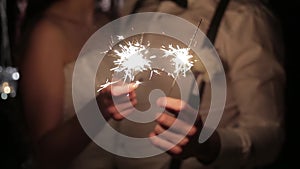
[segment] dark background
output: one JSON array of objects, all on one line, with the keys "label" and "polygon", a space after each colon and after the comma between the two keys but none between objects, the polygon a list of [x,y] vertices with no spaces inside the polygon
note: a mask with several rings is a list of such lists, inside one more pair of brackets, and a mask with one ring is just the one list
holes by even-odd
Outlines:
[{"label": "dark background", "polygon": [[298,121],[297,116],[300,113],[298,107],[299,103],[299,99],[296,98],[299,96],[300,76],[296,73],[298,73],[297,68],[300,68],[297,61],[300,60],[296,58],[300,56],[299,52],[299,40],[300,36],[299,32],[300,28],[299,23],[299,17],[300,5],[299,1],[285,1],[279,0],[277,1],[272,1],[271,6],[274,13],[278,16],[281,21],[286,52],[285,61],[285,68],[287,76],[287,83],[285,99],[286,103],[286,113],[285,117],[286,121],[286,140],[283,151],[277,162],[270,167],[275,169],[280,168],[292,168],[292,166],[298,166],[297,159],[298,161],[298,155],[291,155],[293,154],[297,154],[299,150],[299,145],[298,147],[299,140],[297,135],[299,126],[297,125]]},{"label": "dark background", "polygon": [[[297,166],[297,159],[299,151],[298,140],[296,140],[296,134],[299,133],[298,121],[296,121],[299,113],[298,106],[300,103],[298,98],[299,94],[298,86],[300,86],[300,77],[297,73],[297,68],[300,68],[300,65],[297,65],[298,58],[300,55],[297,49],[300,48],[299,43],[300,38],[299,33],[300,27],[298,26],[300,21],[299,16],[300,6],[299,1],[295,0],[286,1],[280,0],[271,0],[270,7],[280,20],[283,32],[283,35],[286,52],[285,61],[285,68],[287,76],[287,83],[285,99],[286,103],[286,113],[285,117],[286,125],[286,139],[283,150],[278,159],[275,163],[265,168],[268,169],[281,169],[290,168],[293,166]],[[18,98],[11,98],[4,101],[0,99],[0,169],[20,169],[21,164],[24,160],[28,151],[26,148],[27,138],[24,131],[25,127],[22,118],[20,103],[20,99]],[[9,28],[12,45],[14,42],[13,32],[15,31],[15,23],[13,22],[17,17],[15,0],[8,0],[8,14]],[[11,49],[15,49],[13,45]],[[291,154],[297,154],[295,156]]]}]

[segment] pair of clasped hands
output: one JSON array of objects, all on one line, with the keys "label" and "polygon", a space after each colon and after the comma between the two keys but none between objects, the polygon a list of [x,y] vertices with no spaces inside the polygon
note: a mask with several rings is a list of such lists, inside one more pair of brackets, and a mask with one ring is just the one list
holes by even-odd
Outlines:
[{"label": "pair of clasped hands", "polygon": [[[199,144],[197,139],[199,135],[199,131],[202,126],[202,122],[200,118],[196,120],[195,124],[190,124],[184,121],[179,119],[176,124],[172,126],[175,121],[179,112],[185,113],[186,115],[198,113],[198,112],[182,100],[169,97],[161,97],[156,100],[157,106],[161,107],[171,113],[157,113],[158,115],[156,119],[157,124],[155,126],[153,130],[149,135],[150,140],[152,144],[161,149],[166,151],[170,154],[180,157],[186,158],[192,156],[197,150],[191,147],[196,144]],[[104,117],[112,118],[116,120],[121,120],[134,111],[137,103],[136,94],[135,90],[137,89],[139,84],[133,83],[128,84],[114,84],[100,91],[97,97],[97,100],[100,106],[100,110]],[[173,130],[168,130],[171,126]],[[164,132],[166,132],[162,135],[159,135]]]}]

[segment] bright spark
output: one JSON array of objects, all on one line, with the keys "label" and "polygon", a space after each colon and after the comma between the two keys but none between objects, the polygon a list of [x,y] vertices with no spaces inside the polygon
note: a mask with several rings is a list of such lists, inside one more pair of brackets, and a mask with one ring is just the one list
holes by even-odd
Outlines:
[{"label": "bright spark", "polygon": [[114,43],[114,39],[112,35],[111,34],[110,46]]},{"label": "bright spark", "polygon": [[141,72],[148,69],[151,69],[151,61],[147,59],[143,56],[149,52],[148,48],[150,45],[150,43],[146,46],[138,42],[132,43],[133,42],[129,42],[125,45],[120,44],[119,46],[121,50],[122,51],[114,50],[115,54],[120,58],[116,60],[115,59],[114,64],[117,66],[113,68],[112,67],[111,71],[119,72],[123,72],[124,74],[124,80],[125,82],[128,78],[131,82],[132,81],[134,80],[134,73],[137,72]]},{"label": "bright spark", "polygon": [[141,84],[143,83],[137,80],[134,85],[136,88]]},{"label": "bright spark", "polygon": [[125,39],[124,36],[120,35],[117,35],[117,39],[120,40],[124,40]]},{"label": "bright spark", "polygon": [[110,82],[109,83],[108,78],[105,83],[105,84],[100,85],[100,88],[96,91],[99,92],[104,89],[111,85],[115,84],[116,83],[120,81],[116,81]]},{"label": "bright spark", "polygon": [[182,75],[185,77],[186,76],[186,72],[190,70],[190,69],[193,65],[193,61],[191,61],[189,60],[193,57],[190,53],[189,55],[190,49],[191,48],[181,48],[177,45],[175,49],[172,45],[171,43],[168,48],[170,49],[166,49],[164,46],[162,49],[164,52],[163,58],[164,57],[172,56],[173,58],[171,59],[175,68],[174,73],[173,71],[173,76],[177,76],[176,77],[181,74]]},{"label": "bright spark", "polygon": [[161,74],[157,71],[159,70],[151,70],[150,73],[149,80],[151,80],[154,72],[156,74],[159,75]]},{"label": "bright spark", "polygon": [[[149,53],[148,47],[149,49],[150,43],[149,41],[147,45],[142,45],[143,40],[143,36],[142,34],[140,41],[132,42],[126,42],[125,46],[119,43],[120,51],[114,50],[115,55],[119,58],[113,62],[116,67],[109,70],[119,73],[124,73],[123,78],[124,82],[128,80],[133,81],[135,77],[135,73],[142,72],[148,69],[151,70],[149,80],[153,77],[153,73],[160,74],[157,70],[152,70],[151,63],[151,59],[154,59],[158,56],[154,55],[150,56],[148,60],[145,56]],[[174,85],[175,80],[179,75],[186,76],[186,72],[189,71],[192,66],[194,66],[194,62],[190,60],[193,56],[190,53],[190,48],[197,34],[202,21],[202,18],[199,22],[197,29],[194,33],[189,44],[187,48],[181,48],[177,45],[175,49],[171,43],[168,47],[162,46],[161,49],[164,53],[163,57],[167,57],[171,56],[172,65],[174,65],[175,69],[173,72],[168,72],[168,75],[174,78],[174,81],[171,88],[172,89]],[[97,92],[98,92],[111,85],[119,81],[111,82],[107,80],[105,84],[101,85]],[[117,35],[116,37],[119,41],[125,39],[123,35]],[[111,35],[111,44],[109,47],[110,50],[112,50],[113,38]],[[136,81],[134,85],[138,86],[143,82]],[[194,42],[194,46],[196,46],[198,42]],[[133,31],[134,29],[132,26],[131,30]],[[109,51],[105,51],[102,53],[106,53]],[[163,31],[162,34],[166,34]],[[164,71],[164,69],[161,70]]]},{"label": "bright spark", "polygon": [[149,57],[151,59],[153,59],[157,57],[158,56],[154,55]]}]

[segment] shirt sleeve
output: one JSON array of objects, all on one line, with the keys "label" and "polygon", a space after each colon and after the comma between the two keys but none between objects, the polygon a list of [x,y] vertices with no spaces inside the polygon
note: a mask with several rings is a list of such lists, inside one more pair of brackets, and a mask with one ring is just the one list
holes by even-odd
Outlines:
[{"label": "shirt sleeve", "polygon": [[269,11],[263,6],[252,2],[246,5],[239,3],[231,3],[228,7],[220,27],[216,42],[216,47],[225,63],[228,67],[227,75],[233,90],[233,95],[235,99],[239,113],[235,121],[227,127],[217,129],[221,139],[221,150],[219,155],[213,164],[222,168],[233,168],[250,167],[265,165],[275,160],[280,151],[284,139],[283,120],[284,116],[283,93],[285,82],[285,75],[282,67],[278,60],[282,55],[282,45],[280,39],[280,33],[277,28],[276,21]]}]

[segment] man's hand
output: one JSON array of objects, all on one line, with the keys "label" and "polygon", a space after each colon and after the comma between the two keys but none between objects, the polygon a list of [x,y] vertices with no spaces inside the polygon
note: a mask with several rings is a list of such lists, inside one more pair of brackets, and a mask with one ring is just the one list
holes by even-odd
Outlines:
[{"label": "man's hand", "polygon": [[[168,97],[164,97],[157,100],[157,105],[164,108],[172,114],[164,113],[160,114],[156,120],[157,124],[154,129],[154,131],[150,133],[150,139],[154,145],[164,150],[168,150],[169,154],[184,156],[191,156],[194,154],[193,149],[189,149],[190,145],[198,144],[197,139],[196,139],[202,126],[202,122],[198,115],[198,111],[194,109],[182,100],[172,98]],[[180,117],[182,118],[180,119],[177,117],[179,112],[184,113]],[[195,118],[196,116],[196,120],[192,119],[190,118]],[[195,121],[195,124],[190,124]],[[156,135],[158,137],[152,137]],[[177,121],[175,124],[175,119]]]},{"label": "man's hand", "polygon": [[[198,114],[198,111],[194,109],[188,104],[181,100],[168,97],[162,97],[157,100],[157,105],[164,108],[172,114],[166,113],[159,114],[156,120],[157,124],[154,129],[149,136],[152,143],[159,148],[166,151],[170,154],[176,157],[182,158],[195,157],[199,160],[204,163],[209,163],[213,161],[217,156],[220,150],[220,139],[218,133],[216,132],[205,142],[201,144],[198,142],[198,138],[203,125],[201,118]],[[181,118],[177,117],[179,112],[184,113],[179,117]],[[190,118],[196,118],[198,119],[193,120]],[[196,123],[191,124],[194,120]],[[174,121],[177,120],[177,122]]]},{"label": "man's hand", "polygon": [[134,111],[134,107],[137,103],[136,95],[135,90],[138,86],[138,85],[134,83],[129,83],[131,84],[115,84],[108,87],[100,91],[98,97],[97,95],[97,99],[101,112],[105,118],[107,120],[112,117],[116,120],[120,120],[124,118],[127,115]]}]

